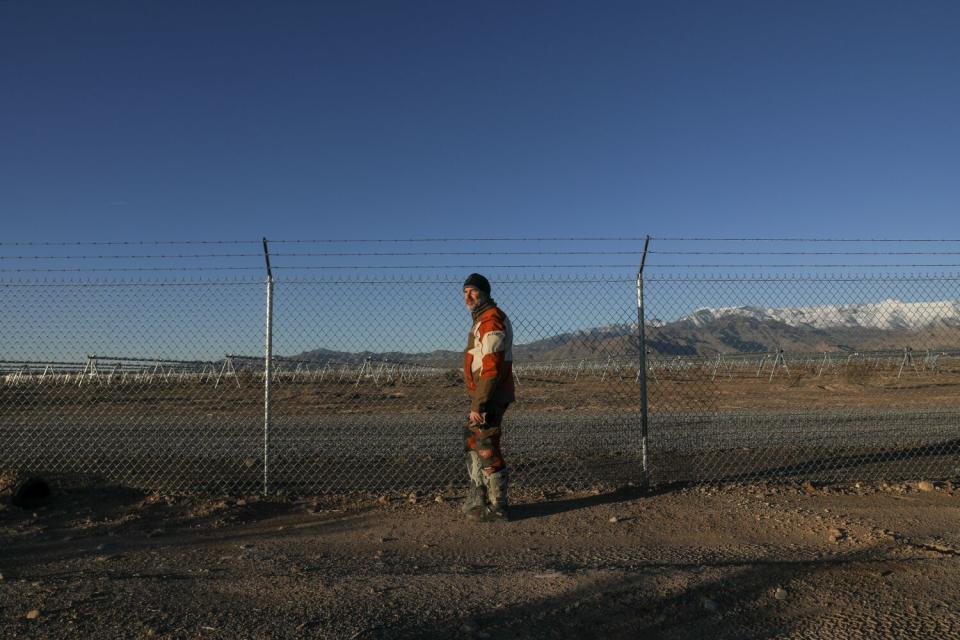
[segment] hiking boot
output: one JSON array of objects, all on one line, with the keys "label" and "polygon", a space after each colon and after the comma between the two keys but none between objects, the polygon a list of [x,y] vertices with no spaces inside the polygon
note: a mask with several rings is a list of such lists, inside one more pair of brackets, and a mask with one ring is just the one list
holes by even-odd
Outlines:
[{"label": "hiking boot", "polygon": [[471,512],[483,510],[486,506],[485,490],[482,486],[471,485],[467,491],[464,503],[460,510],[465,514],[470,514]]},{"label": "hiking boot", "polygon": [[484,508],[468,514],[468,519],[484,522],[509,522],[509,517],[507,507],[503,505],[489,505]]}]

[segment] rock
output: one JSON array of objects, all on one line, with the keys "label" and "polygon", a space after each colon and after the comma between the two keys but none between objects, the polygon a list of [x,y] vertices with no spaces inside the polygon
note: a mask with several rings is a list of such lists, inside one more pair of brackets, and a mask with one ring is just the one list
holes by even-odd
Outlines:
[{"label": "rock", "polygon": [[934,485],[928,481],[921,481],[917,484],[917,488],[921,491],[927,492],[934,491],[935,489]]},{"label": "rock", "polygon": [[236,506],[241,507],[247,506],[247,500],[241,498],[236,501]]},{"label": "rock", "polygon": [[25,614],[26,619],[32,620],[36,619],[40,617],[40,612],[38,609],[34,609]]},{"label": "rock", "polygon": [[787,599],[789,594],[785,589],[781,588],[777,588],[774,593],[774,598],[780,601],[783,601]]},{"label": "rock", "polygon": [[612,523],[616,523],[618,522],[618,518],[616,516],[612,516],[609,518],[609,522]]},{"label": "rock", "polygon": [[26,509],[32,509],[40,506],[51,494],[51,488],[47,481],[39,477],[28,477],[14,487],[13,492],[12,503],[16,506]]}]

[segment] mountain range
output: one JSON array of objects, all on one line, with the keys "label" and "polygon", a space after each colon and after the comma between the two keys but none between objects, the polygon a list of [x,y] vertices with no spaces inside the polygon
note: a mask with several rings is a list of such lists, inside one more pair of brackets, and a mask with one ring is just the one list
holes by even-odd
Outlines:
[{"label": "mountain range", "polygon": [[[673,321],[647,319],[645,326],[648,352],[661,355],[711,355],[719,353],[765,353],[781,348],[788,352],[865,351],[911,348],[915,349],[954,350],[960,348],[960,301],[907,302],[888,299],[874,303],[772,308],[749,306],[698,309]],[[514,346],[514,357],[517,362],[562,361],[589,359],[605,359],[610,356],[629,356],[638,354],[637,323],[624,323],[569,332]],[[463,357],[460,351],[439,350],[427,353],[348,353],[320,349],[300,354],[296,358],[324,362],[359,362],[366,358],[435,366],[459,367]]]},{"label": "mountain range", "polygon": [[849,328],[876,329],[894,331],[923,329],[932,326],[960,327],[960,301],[905,302],[892,299],[888,299],[877,303],[838,305],[824,305],[805,307],[765,308],[750,306],[699,309],[680,319],[696,326],[705,326],[722,318],[735,317],[751,318],[763,322],[781,322],[792,327],[808,327],[820,329]]}]

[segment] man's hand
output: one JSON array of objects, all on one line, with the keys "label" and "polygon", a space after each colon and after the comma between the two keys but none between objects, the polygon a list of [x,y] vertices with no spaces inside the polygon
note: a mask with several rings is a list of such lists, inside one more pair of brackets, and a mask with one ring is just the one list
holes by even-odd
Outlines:
[{"label": "man's hand", "polygon": [[475,411],[471,411],[469,415],[469,422],[474,425],[485,424],[485,416],[480,413]]}]

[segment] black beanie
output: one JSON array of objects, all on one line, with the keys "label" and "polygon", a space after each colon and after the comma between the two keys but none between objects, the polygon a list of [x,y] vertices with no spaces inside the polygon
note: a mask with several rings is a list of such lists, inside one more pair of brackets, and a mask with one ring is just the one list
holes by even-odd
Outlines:
[{"label": "black beanie", "polygon": [[488,296],[491,294],[491,286],[488,280],[483,276],[477,273],[473,273],[468,276],[463,285],[464,288],[468,287],[473,287],[483,292]]}]

